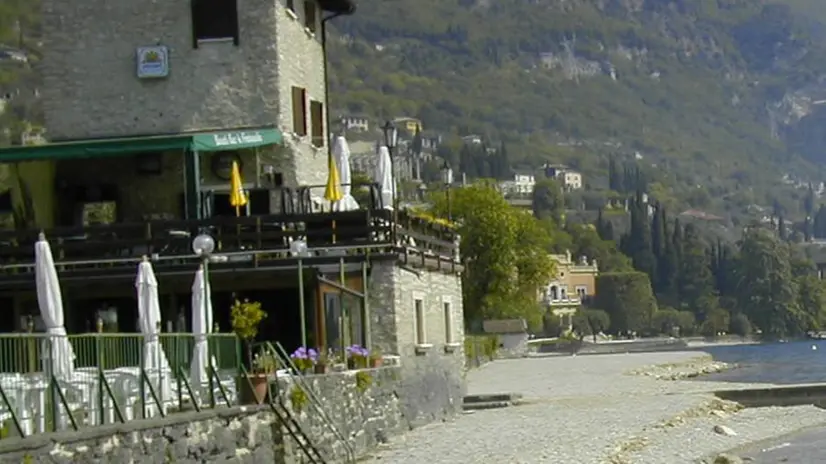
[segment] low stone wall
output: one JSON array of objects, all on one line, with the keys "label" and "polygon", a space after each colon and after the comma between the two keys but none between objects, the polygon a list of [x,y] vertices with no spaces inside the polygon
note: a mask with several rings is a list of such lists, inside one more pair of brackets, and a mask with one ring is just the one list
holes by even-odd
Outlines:
[{"label": "low stone wall", "polygon": [[[323,456],[337,461],[346,456],[347,443],[359,458],[377,445],[416,426],[448,418],[461,411],[464,391],[462,377],[456,375],[455,359],[461,359],[461,352],[451,357],[434,351],[406,359],[398,366],[305,376],[303,382],[287,378],[279,379],[277,394],[284,407],[292,412],[297,423]],[[179,462],[257,462],[294,463],[303,462],[301,449],[267,405],[259,406],[224,408],[199,412],[176,413],[164,418],[154,418],[71,431],[0,440],[0,462],[62,463],[81,462],[118,463],[143,461],[148,463]]]},{"label": "low stone wall", "polygon": [[0,440],[0,463],[72,463],[87,462],[119,464],[133,462],[157,463],[186,462],[283,462],[284,452],[281,429],[269,407],[247,407],[225,408],[208,411],[174,414],[165,418],[137,420],[126,423],[87,428],[77,431],[35,435],[29,437]]},{"label": "low stone wall", "polygon": [[[324,456],[342,458],[346,456],[346,447],[341,438],[348,440],[357,457],[361,456],[378,444],[408,429],[408,425],[402,414],[402,402],[400,398],[400,369],[396,367],[377,368],[309,376],[304,377],[304,384],[288,379],[283,379],[279,382],[281,399],[286,407],[292,411],[298,423]],[[300,450],[290,437],[285,435],[287,453],[299,463],[301,454]],[[312,394],[320,402],[323,413],[313,403]],[[338,431],[334,431],[324,416],[328,418]]]},{"label": "low stone wall", "polygon": [[[166,418],[154,418],[71,431],[0,440],[0,462],[64,463],[79,462],[119,463],[128,462],[225,462],[237,459],[241,462],[303,463],[302,451],[283,425],[279,423],[268,405],[172,414]],[[401,367],[382,368],[307,376],[300,382],[290,379],[279,379],[278,396],[284,407],[292,412],[297,423],[324,457],[338,459],[346,456],[345,439],[357,456],[362,456],[378,444],[409,429],[412,422],[405,417],[405,409],[416,419],[415,407],[399,398],[410,390],[412,404],[424,404],[435,400],[425,392],[432,391],[419,385],[425,393],[415,391],[403,383]],[[437,402],[421,413],[428,417],[434,417],[442,402]]]}]

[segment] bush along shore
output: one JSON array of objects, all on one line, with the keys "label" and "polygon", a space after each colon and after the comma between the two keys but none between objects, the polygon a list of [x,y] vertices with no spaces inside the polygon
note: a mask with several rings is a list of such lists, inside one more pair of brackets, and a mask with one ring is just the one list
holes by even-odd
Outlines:
[{"label": "bush along shore", "polygon": [[737,365],[713,360],[712,356],[702,356],[682,362],[646,366],[627,372],[631,375],[640,375],[654,378],[660,380],[681,380],[688,379],[704,375],[718,373],[734,369]]}]

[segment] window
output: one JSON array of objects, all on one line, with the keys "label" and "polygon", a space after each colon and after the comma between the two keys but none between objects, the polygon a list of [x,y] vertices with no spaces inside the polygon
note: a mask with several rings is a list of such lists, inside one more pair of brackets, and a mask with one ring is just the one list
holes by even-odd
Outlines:
[{"label": "window", "polygon": [[307,126],[306,115],[307,111],[306,104],[306,91],[304,88],[296,87],[292,87],[292,98],[293,120],[293,132],[301,136],[307,136]]},{"label": "window", "polygon": [[304,0],[304,10],[305,16],[304,18],[305,26],[310,32],[315,33],[316,31],[317,13],[317,7],[314,1],[308,0]]},{"label": "window", "polygon": [[416,340],[416,345],[422,345],[426,344],[426,339],[425,322],[423,300],[416,298],[415,301],[415,318]]},{"label": "window", "polygon": [[207,41],[217,41],[231,39],[235,45],[238,45],[239,39],[237,0],[191,0],[191,7],[194,41],[194,45],[197,49],[199,43]]},{"label": "window", "polygon": [[580,299],[581,298],[585,298],[587,293],[587,287],[585,286],[577,286],[576,288],[576,292]]},{"label": "window", "polygon": [[312,144],[317,147],[323,147],[325,143],[324,127],[323,104],[320,102],[314,100],[310,102],[310,109],[312,137]]},{"label": "window", "polygon": [[448,301],[443,301],[443,308],[445,327],[445,343],[450,344],[454,343],[453,328],[453,320],[451,307],[451,303]]}]

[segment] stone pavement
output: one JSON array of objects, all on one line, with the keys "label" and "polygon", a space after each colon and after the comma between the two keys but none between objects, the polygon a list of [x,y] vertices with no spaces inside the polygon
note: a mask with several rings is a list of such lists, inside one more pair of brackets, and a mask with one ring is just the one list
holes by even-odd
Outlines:
[{"label": "stone pavement", "polygon": [[[742,444],[751,436],[718,438],[710,431],[703,429],[704,438],[713,441],[714,449],[704,450],[701,442],[695,445],[690,460],[683,435],[680,443],[655,443],[649,451],[647,434],[666,440],[667,433],[654,433],[657,426],[711,401],[710,391],[723,388],[736,388],[737,384],[690,381],[667,381],[625,374],[630,370],[653,364],[677,363],[698,357],[698,352],[655,353],[581,356],[575,357],[560,356],[497,361],[468,373],[468,394],[519,393],[525,395],[525,404],[503,409],[479,411],[463,415],[451,422],[436,424],[411,431],[373,454],[366,462],[373,463],[411,464],[504,463],[510,464],[571,463],[670,463],[691,462],[711,451],[722,451]],[[754,439],[764,439],[761,430]],[[684,427],[675,431],[693,430]]]}]

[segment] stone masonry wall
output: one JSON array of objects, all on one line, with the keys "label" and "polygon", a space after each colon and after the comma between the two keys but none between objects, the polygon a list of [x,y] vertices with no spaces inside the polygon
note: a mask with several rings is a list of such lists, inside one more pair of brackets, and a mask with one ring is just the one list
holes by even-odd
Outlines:
[{"label": "stone masonry wall", "polygon": [[[285,133],[285,141],[295,154],[284,172],[285,180],[290,179],[301,185],[325,183],[327,136],[321,148],[312,147],[309,137],[293,138],[291,86],[307,88],[308,99],[325,102],[323,54],[319,36],[305,31],[304,18],[287,12],[285,0],[262,2],[247,0],[239,1],[240,44],[236,46],[230,42],[208,43],[193,48],[190,2],[182,0],[148,3],[119,0],[89,0],[76,5],[57,0],[43,0],[44,57],[38,68],[44,79],[43,97],[47,134],[51,141],[89,138],[181,133],[193,131],[275,126]],[[170,76],[160,79],[137,79],[136,74],[136,47],[165,44],[169,49]],[[295,10],[303,16],[303,0],[295,0]],[[308,108],[307,127],[312,127]],[[317,29],[322,15],[319,10]]]},{"label": "stone masonry wall", "polygon": [[75,432],[36,435],[22,439],[5,439],[0,441],[0,463],[84,463],[119,464],[133,462],[158,463],[211,463],[237,462],[242,463],[283,462],[285,449],[283,445],[281,428],[268,407],[218,409],[213,411],[174,414],[164,418],[132,421],[127,423],[90,428]]},{"label": "stone masonry wall", "polygon": [[[373,346],[386,354],[396,354],[401,356],[401,375],[400,396],[405,420],[411,428],[447,418],[461,411],[465,391],[464,372],[464,331],[462,307],[461,278],[457,275],[434,271],[406,268],[394,263],[373,263],[370,284],[371,333]],[[416,300],[421,300],[424,314],[425,338],[424,343],[417,343]],[[445,303],[449,303],[449,312],[446,313]]]},{"label": "stone masonry wall", "polygon": [[[363,456],[377,445],[409,429],[403,417],[400,396],[400,373],[398,367],[383,367],[381,368],[306,376],[307,386],[323,404],[322,408],[335,425],[340,433],[349,442],[357,457]],[[313,442],[324,456],[343,461],[347,453],[343,442],[324,420],[316,407],[308,402],[296,402],[296,390],[305,391],[299,384],[285,379],[281,384],[281,396],[284,403],[294,414],[302,429],[313,438]],[[285,435],[285,452],[288,460],[291,456],[301,463],[301,453],[291,438]]]},{"label": "stone masonry wall", "polygon": [[[287,145],[295,152],[294,163],[295,175],[301,185],[324,185],[327,179],[327,151],[329,142],[326,113],[327,109],[323,50],[320,43],[320,22],[314,34],[305,28],[304,0],[294,0],[295,12],[289,11],[286,7],[286,0],[276,0],[275,17],[277,39],[276,47],[280,65],[278,87],[279,106],[285,110],[280,112],[277,125],[284,132]],[[301,137],[294,134],[291,109],[293,85],[307,90],[307,121],[308,135]],[[309,100],[321,102],[324,106],[324,138],[322,147],[313,146],[311,138],[312,134],[309,107]],[[311,192],[319,197],[323,197],[323,187]],[[322,16],[320,10],[316,16]]]}]

